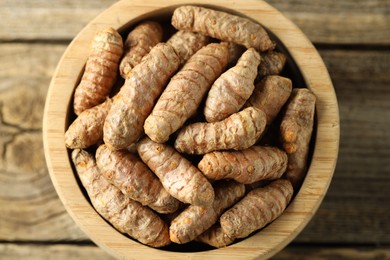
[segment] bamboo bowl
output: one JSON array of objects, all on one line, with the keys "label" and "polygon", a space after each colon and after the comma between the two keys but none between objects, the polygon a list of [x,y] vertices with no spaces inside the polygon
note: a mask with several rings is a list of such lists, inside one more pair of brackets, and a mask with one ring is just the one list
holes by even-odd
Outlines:
[{"label": "bamboo bowl", "polygon": [[[289,20],[267,3],[257,0],[244,0],[238,4],[233,0],[198,0],[197,4],[214,8],[245,16],[259,22],[267,29],[282,51],[288,55],[287,70],[295,85],[305,86],[314,92],[317,98],[315,127],[313,134],[311,160],[307,175],[302,186],[288,207],[280,217],[257,233],[225,248],[208,250],[188,247],[170,250],[155,249],[141,244],[118,232],[99,215],[94,209],[80,186],[71,164],[68,151],[64,144],[64,133],[69,125],[72,114],[71,103],[74,89],[81,77],[87,57],[91,40],[96,32],[110,26],[123,33],[128,28],[143,19],[159,17],[168,21],[175,7],[192,3],[185,0],[168,1],[154,0],[122,0],[113,5],[88,24],[73,40],[63,55],[53,76],[47,96],[44,114],[43,129],[44,148],[47,164],[52,181],[60,198],[68,212],[81,229],[99,246],[114,256],[120,258],[166,258],[175,259],[190,258],[194,259],[215,258],[235,259],[239,257],[249,259],[256,258],[263,259],[271,257],[282,249],[298,235],[314,215],[325,195],[331,181],[337,160],[339,141],[339,118],[337,101],[331,80],[322,59],[307,37]],[[234,7],[234,11],[221,6]]]}]

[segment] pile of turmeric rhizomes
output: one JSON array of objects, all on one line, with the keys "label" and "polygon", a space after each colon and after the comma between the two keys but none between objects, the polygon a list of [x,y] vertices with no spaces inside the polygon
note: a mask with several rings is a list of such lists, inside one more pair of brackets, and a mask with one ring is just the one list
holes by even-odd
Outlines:
[{"label": "pile of turmeric rhizomes", "polygon": [[275,49],[276,45],[261,25],[245,18],[216,10],[195,6],[181,6],[174,10],[170,24],[177,30],[163,43],[165,28],[158,22],[149,20],[140,22],[129,32],[125,41],[117,31],[111,28],[98,32],[93,40],[83,76],[74,93],[73,111],[77,116],[65,133],[65,145],[72,150],[72,159],[79,177],[96,211],[117,229],[142,243],[155,247],[164,247],[173,242],[180,244],[197,241],[216,247],[224,247],[261,229],[282,214],[305,177],[314,118],[315,96],[306,88],[293,87],[293,80],[280,75],[287,60],[286,55]]}]

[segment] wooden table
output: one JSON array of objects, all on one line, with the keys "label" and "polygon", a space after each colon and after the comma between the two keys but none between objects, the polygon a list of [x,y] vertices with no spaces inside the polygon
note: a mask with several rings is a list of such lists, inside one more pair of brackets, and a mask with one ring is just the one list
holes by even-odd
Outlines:
[{"label": "wooden table", "polygon": [[[367,1],[272,0],[268,2],[276,7],[299,26],[313,42],[318,49],[328,68],[338,96],[341,122],[341,136],[339,160],[329,191],[315,217],[298,237],[285,249],[273,258],[278,259],[326,258],[361,259],[390,259],[390,130],[390,16],[390,2],[385,0]],[[44,102],[51,76],[62,54],[73,37],[93,18],[116,0],[60,0],[56,1],[40,0],[27,1],[1,0],[0,5],[0,211],[0,259],[19,259],[23,257],[30,259],[110,259],[109,255],[94,245],[76,225],[65,210],[54,189],[48,174],[43,153],[41,130]]]}]

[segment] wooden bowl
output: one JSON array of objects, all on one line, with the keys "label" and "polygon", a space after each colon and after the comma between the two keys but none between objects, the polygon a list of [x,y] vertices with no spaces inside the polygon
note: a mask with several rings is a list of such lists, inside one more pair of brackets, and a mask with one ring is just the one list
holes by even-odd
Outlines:
[{"label": "wooden bowl", "polygon": [[[314,132],[310,167],[303,184],[293,200],[283,214],[272,223],[250,237],[225,248],[194,252],[199,249],[184,248],[183,252],[155,249],[141,244],[118,232],[99,215],[92,207],[79,184],[71,164],[68,151],[64,144],[64,134],[69,124],[69,118],[72,113],[70,108],[74,89],[81,77],[87,57],[91,40],[96,32],[108,27],[116,28],[121,32],[143,19],[159,17],[168,20],[175,7],[189,3],[184,0],[171,1],[151,0],[122,0],[113,5],[88,24],[73,40],[63,55],[53,76],[47,96],[44,114],[43,133],[45,156],[52,181],[60,198],[68,212],[83,231],[97,244],[111,254],[119,258],[168,258],[172,259],[193,258],[199,259],[214,258],[236,259],[237,257],[262,259],[271,257],[293,240],[314,215],[325,195],[333,175],[337,159],[339,142],[339,118],[337,101],[330,77],[322,60],[314,47],[304,34],[289,20],[267,3],[257,0],[248,0],[237,2],[233,0],[197,0],[198,4],[246,16],[261,23],[289,56],[287,65],[293,78],[294,84],[304,85],[315,93],[317,98],[316,109],[316,125]],[[221,6],[227,6],[235,10],[227,9]]]}]

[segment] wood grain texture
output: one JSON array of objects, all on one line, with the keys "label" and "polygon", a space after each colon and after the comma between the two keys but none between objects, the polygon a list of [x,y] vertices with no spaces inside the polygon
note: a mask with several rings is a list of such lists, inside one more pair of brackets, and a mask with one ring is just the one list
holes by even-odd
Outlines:
[{"label": "wood grain texture", "polygon": [[[386,191],[390,189],[390,163],[388,159],[390,155],[390,134],[387,130],[389,123],[389,107],[390,93],[387,87],[390,83],[390,75],[386,73],[390,59],[390,51],[320,50],[321,55],[330,71],[338,97],[341,120],[341,139],[339,159],[333,181],[322,205],[313,219],[296,240],[300,242],[318,241],[324,243],[382,243],[389,240],[390,226],[385,220],[390,218],[388,207],[384,207],[390,196]],[[2,120],[0,126],[2,154],[8,154],[9,161],[2,157],[1,161],[0,190],[1,197],[0,218],[0,239],[26,240],[35,239],[44,241],[53,239],[78,240],[88,239],[76,226],[65,211],[58,199],[48,176],[42,151],[41,126],[43,103],[50,79],[50,75],[54,70],[57,62],[67,45],[47,44],[2,44],[0,49],[5,51],[0,57],[0,62],[6,65],[4,70],[0,71],[1,81],[1,96],[0,100]],[[33,157],[13,155],[4,152],[6,143],[13,147],[26,142],[40,152]],[[31,215],[36,218],[14,218],[15,212],[17,216]],[[52,211],[42,210],[50,205]],[[48,214],[55,220],[48,221]],[[30,179],[37,180],[31,185]],[[40,217],[40,213],[44,211],[45,215]],[[49,55],[39,55],[45,52]],[[36,121],[29,119],[36,117]],[[34,107],[37,109],[24,109]],[[23,228],[18,227],[22,223]]]},{"label": "wood grain texture", "polygon": [[0,17],[2,17],[2,23],[7,26],[0,26],[0,40],[33,40],[37,39],[56,40],[72,39],[82,28],[98,14],[116,2],[116,0],[100,0],[96,1],[92,0],[83,1],[73,0],[58,0],[54,6],[52,2],[44,0],[32,0],[34,1],[19,0],[15,1],[11,0],[2,0],[0,3]]},{"label": "wood grain texture", "polygon": [[[273,259],[335,259],[389,259],[389,248],[342,246],[351,243],[388,245],[390,230],[390,209],[388,205],[390,185],[389,137],[389,65],[390,61],[389,42],[389,1],[381,0],[368,1],[268,0],[291,19],[316,43],[330,44],[320,52],[332,77],[339,102],[341,125],[341,137],[339,158],[334,177],[323,203],[310,223],[294,241],[306,243],[302,245],[293,244],[276,255]],[[48,176],[42,150],[41,124],[43,104],[50,79],[67,44],[90,20],[107,7],[116,2],[115,0],[58,0],[55,5],[47,0],[24,1],[2,0],[0,4],[0,16],[2,20],[0,28],[0,42],[14,41],[22,43],[0,44],[0,152],[2,156],[0,160],[0,240],[7,243],[0,245],[0,259],[41,259],[45,258],[72,259],[84,259],[90,256],[95,259],[111,259],[102,249],[87,245],[78,246],[78,241],[87,240],[88,236],[79,229],[64,208],[58,197]],[[14,244],[9,241],[47,241],[49,244]],[[385,46],[382,51],[366,50],[365,44],[370,45],[376,44]],[[356,46],[353,50],[337,49],[338,44],[348,44]],[[50,245],[63,239],[75,244],[63,245]],[[319,243],[326,246],[312,246]],[[50,42],[42,44],[36,42]]]},{"label": "wood grain texture", "polygon": [[[308,87],[312,90],[317,97],[317,102],[316,106],[318,114],[316,144],[310,169],[302,187],[290,205],[280,217],[259,233],[231,246],[216,250],[193,253],[158,251],[159,257],[169,257],[173,259],[180,259],[184,257],[198,258],[223,256],[229,258],[234,258],[238,256],[250,258],[254,257],[267,258],[279,251],[299,233],[311,218],[324,197],[334,170],[338,149],[339,125],[338,109],[333,88],[328,74],[320,57],[308,39],[299,31],[295,25],[270,6],[264,2],[248,0],[240,4],[240,11],[252,18],[259,21],[272,30],[275,35],[282,41],[299,67]],[[66,51],[55,72],[49,88],[45,108],[43,130],[45,155],[47,160],[49,172],[56,190],[68,211],[78,225],[90,236],[93,241],[114,255],[121,257],[156,257],[154,250],[135,243],[116,231],[101,219],[82,195],[74,176],[70,175],[71,170],[63,139],[64,133],[67,123],[68,104],[72,94],[72,89],[68,86],[75,86],[79,78],[80,72],[85,62],[89,44],[96,31],[109,26],[122,30],[136,21],[141,16],[146,20],[150,14],[157,15],[156,10],[167,6],[158,1],[149,1],[146,6],[141,0],[135,1],[121,1],[108,9],[89,24],[72,42]],[[233,2],[218,0],[213,0],[213,5],[230,6]],[[174,8],[170,7],[162,10],[159,15],[171,14]],[[211,4],[205,0],[199,2],[205,4]],[[175,1],[177,5],[185,1]]]},{"label": "wood grain texture", "polygon": [[331,44],[390,44],[390,2],[385,0],[376,0],[372,1],[358,0],[349,0],[343,1],[331,0],[326,1],[316,0],[312,1],[300,0],[282,1],[284,0],[267,0],[271,5],[280,10],[289,18],[300,27],[303,31],[313,42]]},{"label": "wood grain texture", "polygon": [[[86,259],[107,260],[115,259],[101,249],[93,245],[87,244],[83,245],[71,244],[34,244],[30,243],[22,244],[8,243],[10,244],[0,244],[0,258],[10,260],[28,259],[30,260],[53,259],[82,260]],[[271,258],[273,260],[289,260],[312,259],[324,260],[329,259],[361,260],[372,259],[386,259],[390,258],[390,248],[388,247],[363,246],[355,247],[350,247],[314,246],[290,245],[284,249],[278,254]]]},{"label": "wood grain texture", "polygon": [[[4,64],[0,72],[0,155],[0,240],[10,241],[21,240],[35,240],[39,241],[52,240],[74,240],[87,239],[66,212],[53,187],[47,171],[43,150],[41,124],[42,126],[43,109],[50,78],[59,59],[65,49],[64,45],[30,44],[0,44],[1,51],[0,56],[0,64]],[[46,52],[50,55],[41,55]]]},{"label": "wood grain texture", "polygon": [[362,246],[352,247],[345,246],[335,247],[330,246],[328,247],[324,246],[324,247],[313,245],[315,246],[311,246],[293,245],[286,248],[274,257],[270,259],[275,260],[289,260],[312,259],[320,260],[333,259],[357,260],[378,259],[390,259],[390,247],[382,247],[378,246],[366,247]]},{"label": "wood grain texture", "polygon": [[341,173],[336,171],[334,180],[323,203],[313,219],[295,241],[309,243],[316,241],[316,243],[347,244],[388,244],[390,237],[389,233],[390,229],[389,221],[390,217],[390,211],[388,205],[389,198],[388,191],[390,188],[390,180],[385,180],[381,181],[352,179],[350,178],[338,178],[337,175]]},{"label": "wood grain texture", "polygon": [[344,50],[323,50],[321,53],[328,67],[333,79],[340,106],[340,114],[342,126],[340,152],[338,170],[346,178],[359,178],[369,180],[390,180],[390,161],[385,159],[390,157],[390,134],[388,130],[390,119],[390,76],[389,72],[390,64],[390,50],[352,50],[348,51]]},{"label": "wood grain texture", "polygon": [[[383,243],[390,240],[389,207],[384,206],[389,199],[390,181],[389,141],[390,134],[387,130],[389,123],[389,94],[390,75],[386,73],[389,67],[390,51],[330,50],[319,50],[331,74],[339,102],[341,121],[341,138],[339,159],[333,181],[323,203],[314,218],[297,238],[298,243],[316,241],[323,243]],[[0,240],[38,240],[45,241],[65,239],[70,241],[89,239],[77,227],[65,211],[54,190],[44,164],[43,152],[36,154],[35,160],[14,158],[10,161],[26,161],[16,167],[14,162],[6,162],[10,168],[19,168],[17,175],[5,168],[6,160],[2,157],[1,162],[0,187],[1,200],[0,215]],[[4,155],[5,144],[19,136],[17,140],[29,140],[30,145],[42,150],[41,137],[41,124],[43,103],[51,76],[59,59],[66,47],[62,44],[28,44],[1,44],[0,63],[7,65],[0,71],[1,85],[1,109],[2,121],[0,125],[1,143],[0,149]],[[22,104],[29,104],[35,102],[36,111],[32,113],[19,104],[20,97],[24,98]],[[37,121],[31,121],[29,117],[36,117]],[[37,179],[31,186],[30,179]],[[14,216],[32,216],[27,218]],[[52,207],[50,211],[45,208]]]},{"label": "wood grain texture", "polygon": [[78,245],[60,244],[56,245],[44,244],[34,244],[30,243],[22,244],[8,243],[10,244],[0,244],[0,258],[3,259],[12,260],[27,259],[31,260],[52,259],[80,260],[88,259],[101,260],[110,260],[114,258],[105,252],[101,249],[93,245],[88,244],[86,245]]},{"label": "wood grain texture", "polygon": [[[318,43],[339,44],[390,44],[390,2],[385,0],[366,1],[362,0],[351,0],[341,1],[333,0],[323,1],[317,0],[313,1],[307,0],[269,0],[268,2],[278,9],[300,27],[311,40]],[[116,2],[116,0],[88,0],[84,1],[72,0],[58,0],[55,5],[45,0],[24,1],[4,0],[0,2],[0,16],[6,26],[0,26],[0,39],[5,40],[25,39],[30,40],[40,39],[55,40],[71,39],[92,19],[103,10]]]},{"label": "wood grain texture", "polygon": [[337,167],[332,183],[323,204],[315,217],[295,241],[306,242],[316,241],[320,243],[364,243],[375,244],[388,243],[390,239],[390,207],[388,202],[390,198],[390,160],[390,134],[388,130],[390,123],[390,76],[388,72],[390,65],[390,51],[360,50],[324,50],[319,51],[330,71],[338,98],[340,111],[341,131],[340,149]]}]

